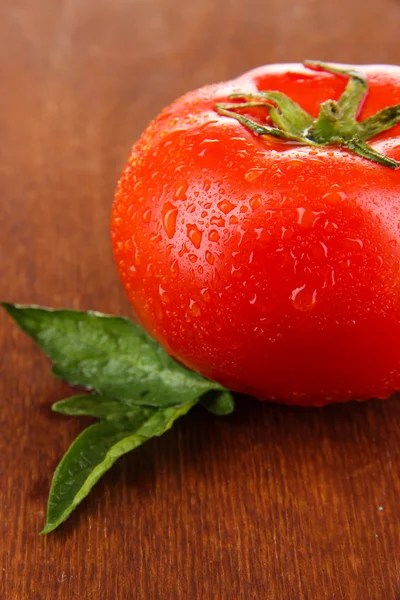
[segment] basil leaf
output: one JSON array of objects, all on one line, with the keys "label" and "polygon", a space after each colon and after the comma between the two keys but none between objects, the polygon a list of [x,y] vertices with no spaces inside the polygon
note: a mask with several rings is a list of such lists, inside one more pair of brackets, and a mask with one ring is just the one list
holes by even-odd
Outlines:
[{"label": "basil leaf", "polygon": [[106,396],[138,405],[159,407],[182,404],[200,396],[209,390],[226,390],[223,386],[206,379],[200,375],[183,367],[168,355],[161,346],[137,325],[125,318],[105,315],[99,313],[68,310],[54,310],[46,308],[2,304],[25,333],[31,336],[54,363],[53,370],[54,374],[74,386],[81,386]]},{"label": "basil leaf", "polygon": [[41,534],[45,534],[51,532],[61,524],[87,495],[100,478],[114,463],[121,456],[134,449],[152,437],[159,436],[169,429],[177,418],[185,414],[197,403],[196,399],[182,405],[163,408],[137,407],[135,413],[125,417],[121,415],[119,420],[103,421],[88,428],[75,440],[59,464],[54,475],[50,492],[46,524]]},{"label": "basil leaf", "polygon": [[58,413],[75,416],[85,415],[95,417],[99,419],[107,419],[111,415],[128,413],[133,407],[127,402],[109,398],[96,393],[88,394],[76,395],[57,402],[52,405],[52,410]]},{"label": "basil leaf", "polygon": [[234,410],[235,406],[234,400],[232,394],[228,391],[210,391],[203,395],[200,400],[200,404],[207,409],[210,413],[221,416],[227,415],[231,414]]}]

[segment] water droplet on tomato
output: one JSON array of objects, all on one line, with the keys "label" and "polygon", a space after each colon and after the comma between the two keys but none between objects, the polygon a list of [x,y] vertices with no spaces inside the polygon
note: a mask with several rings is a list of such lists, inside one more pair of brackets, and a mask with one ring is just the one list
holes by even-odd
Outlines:
[{"label": "water droplet on tomato", "polygon": [[189,251],[186,245],[184,243],[178,253],[178,256],[181,257]]},{"label": "water droplet on tomato", "polygon": [[209,302],[211,299],[211,294],[209,289],[207,288],[203,288],[200,292],[201,295],[205,302]]},{"label": "water droplet on tomato", "polygon": [[252,169],[251,169],[245,173],[244,178],[248,181],[253,181],[260,177],[263,174],[264,170],[265,169],[254,168]]},{"label": "water droplet on tomato", "polygon": [[363,249],[364,245],[361,239],[347,238],[344,239],[340,241],[340,246],[343,250],[348,251],[353,251]]},{"label": "water droplet on tomato", "polygon": [[175,189],[175,198],[181,200],[185,200],[186,198],[186,194],[188,186],[188,181],[184,181],[179,183]]},{"label": "water droplet on tomato", "polygon": [[170,272],[172,277],[175,278],[178,276],[179,272],[179,267],[178,260],[176,259],[171,263],[170,268]]},{"label": "water droplet on tomato", "polygon": [[340,202],[346,200],[348,196],[347,195],[344,191],[339,185],[336,184],[331,186],[327,193],[322,198],[327,204]]},{"label": "water droplet on tomato", "polygon": [[219,227],[224,227],[225,225],[225,221],[223,217],[221,216],[214,216],[210,219],[210,223]]},{"label": "water droplet on tomato", "polygon": [[142,219],[144,223],[149,223],[150,221],[151,216],[152,212],[151,209],[146,209],[148,210],[145,210],[142,216]]},{"label": "water droplet on tomato", "polygon": [[190,262],[195,263],[196,263],[198,259],[197,255],[193,254],[189,254],[189,258]]},{"label": "water droplet on tomato", "polygon": [[281,229],[281,238],[282,240],[286,240],[290,239],[293,235],[293,230],[289,228],[282,226]]},{"label": "water droplet on tomato", "polygon": [[225,214],[227,214],[232,211],[235,207],[236,206],[229,201],[230,200],[225,199],[220,202],[217,205],[220,210]]},{"label": "water droplet on tomato", "polygon": [[202,233],[199,229],[196,224],[188,224],[187,227],[187,237],[196,248],[199,249],[201,244],[202,238]]},{"label": "water droplet on tomato", "polygon": [[208,250],[205,253],[205,257],[207,262],[211,265],[213,265],[215,261],[215,258],[213,254]]},{"label": "water droplet on tomato", "polygon": [[167,202],[163,205],[162,212],[162,223],[165,231],[169,239],[171,239],[174,237],[176,230],[176,223],[178,214],[178,210],[176,206],[174,206],[171,202]]},{"label": "water droplet on tomato", "polygon": [[155,265],[152,263],[148,263],[146,269],[146,274],[150,276],[153,276],[155,272]]},{"label": "water droplet on tomato", "polygon": [[301,285],[293,290],[290,296],[290,299],[294,308],[301,312],[307,312],[313,309],[317,302],[317,290],[309,287],[305,284]]},{"label": "water droplet on tomato", "polygon": [[195,212],[196,208],[196,204],[194,203],[192,203],[186,207],[186,211],[191,214],[194,212]]},{"label": "water droplet on tomato", "polygon": [[194,300],[190,300],[189,311],[190,315],[194,317],[199,317],[201,313],[201,310],[199,306]]},{"label": "water droplet on tomato", "polygon": [[326,220],[324,226],[326,233],[333,233],[338,229],[338,225],[335,223],[328,220]]},{"label": "water droplet on tomato", "polygon": [[140,180],[136,182],[133,188],[134,192],[139,195],[142,192],[143,188],[143,182]]},{"label": "water droplet on tomato", "polygon": [[254,295],[249,301],[250,304],[253,305],[254,305],[257,299],[257,295],[255,293]]},{"label": "water droplet on tomato", "polygon": [[170,297],[160,284],[159,287],[159,295],[161,300],[163,304],[168,304],[170,301]]},{"label": "water droplet on tomato", "polygon": [[297,167],[298,166],[303,167],[305,163],[307,162],[299,158],[294,158],[289,161],[289,165],[293,167]]},{"label": "water droplet on tomato", "polygon": [[220,238],[220,236],[217,230],[213,229],[214,230],[210,230],[208,234],[208,239],[213,242],[218,242]]},{"label": "water droplet on tomato", "polygon": [[251,208],[253,211],[260,207],[262,203],[262,198],[261,194],[254,194],[250,199],[249,204]]}]

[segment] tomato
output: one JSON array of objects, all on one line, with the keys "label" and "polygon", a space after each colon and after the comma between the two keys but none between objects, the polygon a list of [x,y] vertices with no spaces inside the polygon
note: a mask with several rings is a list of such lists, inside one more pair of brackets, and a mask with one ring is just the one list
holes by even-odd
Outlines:
[{"label": "tomato", "polygon": [[[400,104],[400,67],[390,66],[358,66],[355,72],[315,65],[286,64],[261,67],[229,82],[208,86],[183,96],[163,111],[149,126],[134,146],[116,191],[111,224],[112,241],[117,267],[139,323],[182,363],[237,392],[291,404],[312,405],[387,397],[400,388],[400,205],[400,114],[399,105],[385,111],[375,123],[369,118],[386,107]],[[346,138],[350,121],[356,126],[365,121],[370,135],[352,134],[352,141]],[[300,134],[301,108],[315,124]],[[336,134],[324,134],[321,113],[328,116]],[[293,121],[285,132],[283,118]],[[368,89],[355,89],[365,79]],[[262,127],[271,128],[272,135],[263,134]]]}]

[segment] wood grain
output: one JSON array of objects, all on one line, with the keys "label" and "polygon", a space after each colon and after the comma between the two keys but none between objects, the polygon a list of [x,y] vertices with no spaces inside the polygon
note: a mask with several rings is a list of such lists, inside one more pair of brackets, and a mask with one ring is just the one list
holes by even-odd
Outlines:
[{"label": "wood grain", "polygon": [[[64,527],[46,538],[36,535],[43,524],[51,474],[61,455],[87,421],[52,415],[48,406],[68,393],[67,387],[51,378],[47,362],[4,314],[0,314],[0,598],[8,600],[165,600],[395,600],[400,598],[400,400],[311,410],[292,409],[239,398],[237,414],[227,419],[213,418],[198,408],[161,439],[153,441],[118,463]],[[225,79],[264,62],[301,60],[305,57],[347,62],[400,63],[400,5],[398,0],[339,0],[335,2],[238,0],[228,2],[172,0],[3,0],[0,4],[0,208],[0,296],[6,300],[129,314],[128,305],[113,266],[108,235],[108,223],[114,186],[131,144],[153,115],[180,93],[205,83]]]}]

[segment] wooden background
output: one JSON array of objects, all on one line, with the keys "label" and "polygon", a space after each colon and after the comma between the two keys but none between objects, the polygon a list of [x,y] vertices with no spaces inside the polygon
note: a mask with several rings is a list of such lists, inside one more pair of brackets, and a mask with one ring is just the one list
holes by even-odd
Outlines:
[{"label": "wooden background", "polygon": [[[262,404],[243,397],[234,416],[220,420],[196,409],[163,438],[151,442],[119,462],[63,528],[46,538],[37,535],[43,524],[51,475],[61,455],[87,421],[52,415],[49,406],[69,390],[51,378],[47,361],[4,315],[0,313],[0,598],[7,600],[251,600],[395,600],[400,598],[400,400],[306,410]],[[318,0],[95,0],[0,0],[0,297],[6,300],[129,314],[129,308],[113,265],[107,228],[115,184],[132,142],[161,107],[190,88],[231,77],[262,63],[314,58],[347,62],[400,62],[400,4],[398,0],[338,0],[329,3]]]}]

